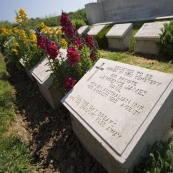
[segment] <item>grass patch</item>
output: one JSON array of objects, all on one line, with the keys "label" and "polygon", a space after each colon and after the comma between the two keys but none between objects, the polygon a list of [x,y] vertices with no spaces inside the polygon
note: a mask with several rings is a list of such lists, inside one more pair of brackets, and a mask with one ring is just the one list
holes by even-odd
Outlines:
[{"label": "grass patch", "polygon": [[14,113],[15,107],[12,96],[13,89],[12,87],[7,80],[6,74],[6,70],[5,65],[2,54],[0,52],[0,140],[0,173],[29,173],[33,170],[33,166],[30,165],[31,160],[31,156],[30,155],[27,151],[27,145],[21,142],[19,138],[20,137],[15,136],[13,132],[9,128],[14,119],[15,111]]},{"label": "grass patch", "polygon": [[153,60],[138,56],[133,56],[125,53],[117,52],[112,52],[104,50],[100,50],[101,57],[103,57],[103,58],[115,61],[119,61],[120,62],[137,66],[147,68],[153,70],[155,70],[167,73],[173,74],[173,65],[171,61],[169,62],[162,62],[157,60]]}]

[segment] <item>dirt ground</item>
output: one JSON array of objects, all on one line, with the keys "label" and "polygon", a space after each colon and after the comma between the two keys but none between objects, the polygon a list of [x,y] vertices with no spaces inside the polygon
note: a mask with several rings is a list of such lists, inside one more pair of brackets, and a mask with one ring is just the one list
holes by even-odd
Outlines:
[{"label": "dirt ground", "polygon": [[68,110],[64,107],[55,111],[50,106],[45,99],[41,94],[38,88],[36,83],[32,82],[26,74],[26,73],[17,69],[12,63],[5,59],[7,71],[8,80],[13,87],[14,85],[14,91],[13,95],[15,104],[17,108],[16,113],[16,119],[13,126],[13,130],[17,132],[22,139],[29,144],[30,151],[33,155],[33,159],[32,163],[36,165],[38,170],[33,173],[108,173],[86,150],[82,145],[73,132],[71,124],[70,116]]}]

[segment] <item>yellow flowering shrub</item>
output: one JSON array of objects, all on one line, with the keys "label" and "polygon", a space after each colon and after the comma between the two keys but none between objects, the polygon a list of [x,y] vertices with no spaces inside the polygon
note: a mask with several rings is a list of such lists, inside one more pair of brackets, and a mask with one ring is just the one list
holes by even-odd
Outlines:
[{"label": "yellow flowering shrub", "polygon": [[61,42],[63,46],[61,46],[67,48],[68,47],[68,43],[63,37],[61,41]]},{"label": "yellow flowering shrub", "polygon": [[13,51],[17,56],[18,54],[18,50],[14,49],[12,49],[12,53]]},{"label": "yellow flowering shrub", "polygon": [[20,59],[22,58],[25,65],[29,70],[31,68],[42,59],[44,58],[44,54],[43,50],[39,47],[37,45],[37,38],[33,30],[29,30],[31,29],[27,26],[28,19],[27,15],[24,9],[20,8],[18,12],[17,14],[16,12],[16,21],[18,24],[18,26],[17,27],[10,30],[4,29],[3,28],[3,33],[5,34],[9,34],[13,37],[12,38],[5,46],[5,52],[10,60],[16,64],[16,66],[20,68],[21,66],[19,62]]},{"label": "yellow flowering shrub", "polygon": [[52,41],[53,41],[61,47],[63,48],[67,48],[68,47],[68,43],[63,36],[63,33],[61,29],[58,29],[58,31],[54,28],[50,28],[47,26],[42,22],[41,23],[41,28],[42,26],[41,32],[40,30],[41,35],[45,36]]}]

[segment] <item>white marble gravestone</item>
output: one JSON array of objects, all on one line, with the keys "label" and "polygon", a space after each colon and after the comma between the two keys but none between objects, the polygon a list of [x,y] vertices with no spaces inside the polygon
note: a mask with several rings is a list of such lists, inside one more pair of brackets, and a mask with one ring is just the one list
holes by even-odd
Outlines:
[{"label": "white marble gravestone", "polygon": [[90,35],[94,37],[107,25],[94,25],[90,30],[88,33],[88,35]]},{"label": "white marble gravestone", "polygon": [[173,81],[173,75],[125,64],[100,58],[93,68],[82,77],[82,78],[66,96],[61,101],[71,113],[72,123],[73,130],[82,143],[95,158],[106,168],[109,173],[125,173],[127,170],[132,171],[134,164],[138,162],[140,157],[144,155],[148,146],[151,145],[158,140],[167,139],[171,128],[173,109]]},{"label": "white marble gravestone", "polygon": [[[30,73],[33,75],[36,80],[39,87],[39,89],[42,94],[54,110],[58,108],[62,105],[60,101],[62,98],[62,94],[59,92],[54,88],[51,74],[50,67],[48,65],[48,59],[44,59],[38,63],[30,70]],[[61,57],[61,58],[67,59],[66,58],[67,50],[65,49],[60,49]],[[59,54],[57,58],[59,58],[60,56],[60,54]]]},{"label": "white marble gravestone", "polygon": [[130,38],[132,34],[132,27],[133,27],[132,23],[127,23],[123,24],[115,24],[109,31],[106,35],[106,36],[108,40],[109,49],[110,48],[115,49],[117,49],[123,50],[129,47],[130,42]]},{"label": "white marble gravestone", "polygon": [[161,32],[161,28],[163,28],[165,23],[170,23],[168,22],[154,22],[152,23],[144,23],[142,27],[139,30],[134,37],[136,40],[136,45],[135,52],[150,54],[158,54],[158,48],[156,44],[156,38],[157,40],[160,36]]},{"label": "white marble gravestone", "polygon": [[86,34],[87,34],[87,33],[90,29],[90,28],[87,24],[86,26],[82,26],[77,30],[78,34],[82,36]]}]

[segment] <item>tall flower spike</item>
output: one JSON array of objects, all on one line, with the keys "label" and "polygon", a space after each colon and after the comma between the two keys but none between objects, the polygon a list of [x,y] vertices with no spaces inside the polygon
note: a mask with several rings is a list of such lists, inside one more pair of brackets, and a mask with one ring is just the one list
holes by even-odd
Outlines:
[{"label": "tall flower spike", "polygon": [[52,41],[50,42],[49,42],[47,46],[47,50],[46,51],[49,56],[50,59],[55,60],[55,59],[58,55],[60,53],[57,45],[54,45],[56,44]]},{"label": "tall flower spike", "polygon": [[88,47],[91,49],[94,45],[93,37],[89,35],[88,34],[85,38],[85,41]]}]

